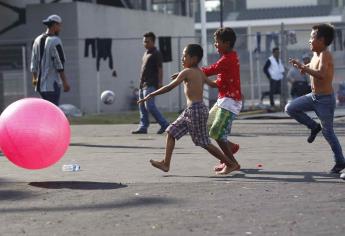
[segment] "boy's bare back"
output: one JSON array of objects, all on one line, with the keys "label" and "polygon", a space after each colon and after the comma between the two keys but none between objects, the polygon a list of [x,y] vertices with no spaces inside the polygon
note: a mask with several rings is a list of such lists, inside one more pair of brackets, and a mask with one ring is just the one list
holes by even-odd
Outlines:
[{"label": "boy's bare back", "polygon": [[331,54],[327,49],[319,54],[319,55],[315,52],[309,65],[309,68],[315,70],[319,71],[323,70],[325,76],[321,79],[311,76],[313,75],[310,76],[311,80],[311,83],[312,91],[317,94],[332,94],[333,92],[332,83],[334,72],[334,70],[333,59]]},{"label": "boy's bare back", "polygon": [[184,90],[187,102],[187,105],[191,105],[194,102],[203,101],[203,88],[204,82],[206,78],[203,72],[198,68],[186,68],[180,73],[183,74],[184,80]]}]

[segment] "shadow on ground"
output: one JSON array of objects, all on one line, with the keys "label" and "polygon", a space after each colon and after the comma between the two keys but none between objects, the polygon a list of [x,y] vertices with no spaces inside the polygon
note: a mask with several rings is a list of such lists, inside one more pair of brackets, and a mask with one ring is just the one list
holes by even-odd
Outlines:
[{"label": "shadow on ground", "polygon": [[106,203],[98,204],[93,203],[91,204],[83,204],[79,205],[78,203],[68,205],[60,206],[48,206],[26,207],[4,208],[0,210],[1,214],[8,213],[15,213],[38,212],[61,212],[68,211],[66,212],[75,211],[86,211],[88,212],[96,210],[97,211],[108,211],[111,209],[117,209],[138,208],[143,207],[148,208],[152,206],[157,205],[165,206],[168,204],[176,204],[178,201],[175,199],[164,198],[158,197],[133,197],[123,200],[119,200]]},{"label": "shadow on ground", "polygon": [[110,190],[128,187],[129,186],[119,183],[95,182],[81,181],[48,181],[46,182],[33,182],[29,183],[30,186],[48,189],[66,189],[85,190]]},{"label": "shadow on ground", "polygon": [[220,181],[227,181],[236,179],[245,180],[252,180],[256,182],[293,182],[316,183],[335,183],[344,184],[341,182],[339,182],[339,174],[330,174],[323,172],[300,172],[278,171],[267,171],[260,169],[241,169],[241,170],[233,174],[222,176],[221,175],[217,176],[197,176],[175,175],[166,175],[163,177],[188,177],[209,178],[216,179]]},{"label": "shadow on ground", "polygon": [[26,199],[29,198],[34,197],[34,195],[32,193],[24,191],[14,190],[0,190],[0,201],[4,201],[9,200],[13,201]]},{"label": "shadow on ground", "polygon": [[165,147],[150,147],[138,146],[120,145],[104,145],[80,143],[71,143],[70,146],[88,147],[95,148],[93,147],[100,148],[115,148],[132,149],[165,149]]}]

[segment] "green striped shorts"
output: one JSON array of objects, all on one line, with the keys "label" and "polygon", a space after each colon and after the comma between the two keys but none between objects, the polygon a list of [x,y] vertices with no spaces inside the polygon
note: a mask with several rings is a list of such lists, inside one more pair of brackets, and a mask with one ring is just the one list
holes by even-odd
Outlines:
[{"label": "green striped shorts", "polygon": [[227,136],[229,136],[231,132],[231,128],[233,120],[236,118],[236,114],[233,113],[225,109],[219,107],[215,104],[212,108],[209,113],[209,118],[208,122],[209,130],[209,136],[213,139],[223,141],[227,141]]}]

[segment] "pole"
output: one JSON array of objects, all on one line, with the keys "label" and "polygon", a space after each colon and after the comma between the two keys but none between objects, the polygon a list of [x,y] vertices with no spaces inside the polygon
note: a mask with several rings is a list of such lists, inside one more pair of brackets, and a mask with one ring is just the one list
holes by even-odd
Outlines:
[{"label": "pole", "polygon": [[[288,87],[287,80],[285,76],[286,73],[284,71],[284,75],[283,78],[281,82],[281,90],[280,103],[280,107],[282,110],[284,109],[288,99]],[[285,67],[285,63],[287,62],[287,50],[286,37],[284,36],[285,26],[284,28],[284,23],[281,23],[280,40],[281,38],[281,58],[283,66]]]},{"label": "pole", "polygon": [[23,93],[24,97],[27,97],[27,71],[26,62],[27,64],[26,59],[26,46],[22,46],[22,56],[23,72]]},{"label": "pole", "polygon": [[146,0],[146,10],[148,11],[152,11],[152,7],[151,0]]},{"label": "pole", "polygon": [[[202,47],[204,50],[204,54],[202,62],[203,66],[207,66],[208,62],[207,61],[208,54],[207,45],[207,39],[206,20],[206,19],[205,0],[200,0],[200,7],[201,25],[201,33],[202,43]],[[203,94],[204,99],[203,99],[206,106],[209,106],[209,90],[207,86],[205,84]]]},{"label": "pole", "polygon": [[203,66],[206,66],[208,62],[207,61],[207,36],[206,21],[206,17],[205,2],[204,0],[200,0],[200,6],[201,24],[201,35],[202,47],[204,50],[204,55],[202,61]]},{"label": "pole", "polygon": [[97,71],[97,76],[96,74],[97,80],[97,85],[96,98],[97,114],[101,113],[100,112],[100,73],[101,72]]},{"label": "pole", "polygon": [[223,0],[220,0],[220,28],[223,28]]},{"label": "pole", "polygon": [[[181,37],[178,37],[178,43],[177,41],[178,49],[178,71],[181,71]],[[182,109],[182,89],[181,85],[182,87],[181,83],[178,87],[178,101],[179,113]]]},{"label": "pole", "polygon": [[253,103],[254,97],[254,79],[253,62],[253,58],[252,51],[253,53],[252,42],[252,38],[251,40],[252,35],[251,31],[251,27],[249,24],[248,29],[248,36],[249,34],[248,42],[249,60],[249,66],[250,64],[249,70],[250,68],[250,87],[251,99]]},{"label": "pole", "polygon": [[258,89],[257,88],[258,94],[259,98],[260,97],[262,93],[261,86],[261,74],[260,57],[260,52],[257,50],[255,54],[256,62],[257,83]]}]

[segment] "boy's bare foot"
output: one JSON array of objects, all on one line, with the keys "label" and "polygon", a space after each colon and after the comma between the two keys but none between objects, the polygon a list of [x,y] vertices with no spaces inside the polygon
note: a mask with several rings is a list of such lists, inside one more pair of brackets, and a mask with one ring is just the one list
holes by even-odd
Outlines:
[{"label": "boy's bare foot", "polygon": [[[215,166],[214,167],[214,171],[220,171],[224,169],[225,165],[224,163],[220,162],[221,163]],[[239,144],[235,144],[235,142],[232,146],[232,154],[233,154],[237,153],[240,147],[240,145]]]},{"label": "boy's bare foot", "polygon": [[225,164],[221,162],[221,163],[215,166],[214,167],[214,171],[217,171],[215,172],[220,171],[223,169],[224,169],[225,165]]},{"label": "boy's bare foot", "polygon": [[240,165],[238,164],[233,164],[230,166],[225,166],[221,171],[217,171],[216,174],[219,175],[225,175],[230,173],[234,171],[240,170]]},{"label": "boy's bare foot", "polygon": [[164,160],[160,161],[156,161],[151,159],[150,161],[151,165],[165,172],[168,172],[169,171],[169,167],[166,166],[164,162]]}]

